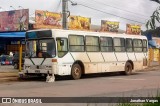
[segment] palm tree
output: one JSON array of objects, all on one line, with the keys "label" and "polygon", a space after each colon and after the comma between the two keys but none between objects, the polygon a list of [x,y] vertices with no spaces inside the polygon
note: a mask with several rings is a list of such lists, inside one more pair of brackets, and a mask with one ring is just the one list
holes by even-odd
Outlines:
[{"label": "palm tree", "polygon": [[[154,30],[155,29],[157,28],[156,24],[157,22],[160,23],[160,7],[158,7],[153,13],[151,17],[152,18],[148,20],[146,24],[146,28],[149,29],[149,27]],[[160,4],[160,0],[150,0],[156,2]]]}]

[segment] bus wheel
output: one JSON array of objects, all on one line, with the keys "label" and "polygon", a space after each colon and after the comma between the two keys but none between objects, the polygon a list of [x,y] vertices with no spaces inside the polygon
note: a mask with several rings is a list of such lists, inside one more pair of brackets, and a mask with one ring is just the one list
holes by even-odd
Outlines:
[{"label": "bus wheel", "polygon": [[72,66],[71,73],[71,74],[74,80],[75,79],[76,80],[81,78],[82,72],[81,68],[79,64],[75,64]]},{"label": "bus wheel", "polygon": [[131,63],[127,62],[125,66],[125,70],[124,74],[126,75],[130,75],[132,72],[132,67]]}]

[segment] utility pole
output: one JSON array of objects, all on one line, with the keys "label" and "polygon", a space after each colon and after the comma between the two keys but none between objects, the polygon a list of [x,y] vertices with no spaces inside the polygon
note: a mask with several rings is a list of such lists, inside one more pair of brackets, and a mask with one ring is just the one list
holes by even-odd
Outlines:
[{"label": "utility pole", "polygon": [[68,19],[67,21],[68,15],[68,0],[62,0],[62,28],[67,30],[68,28]]}]

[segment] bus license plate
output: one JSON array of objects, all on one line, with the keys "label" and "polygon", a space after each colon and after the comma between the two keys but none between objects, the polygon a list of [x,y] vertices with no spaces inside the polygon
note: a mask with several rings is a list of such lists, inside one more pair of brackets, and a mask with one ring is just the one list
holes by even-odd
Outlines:
[{"label": "bus license plate", "polygon": [[40,70],[35,70],[35,73],[40,73]]}]

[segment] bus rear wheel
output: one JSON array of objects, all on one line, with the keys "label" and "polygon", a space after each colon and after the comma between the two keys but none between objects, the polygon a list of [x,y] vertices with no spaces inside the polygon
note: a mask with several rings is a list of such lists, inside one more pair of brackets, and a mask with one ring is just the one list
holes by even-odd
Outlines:
[{"label": "bus rear wheel", "polygon": [[82,72],[82,70],[79,64],[73,64],[71,71],[71,74],[74,80],[75,79],[76,80],[81,78]]},{"label": "bus rear wheel", "polygon": [[127,62],[125,66],[125,69],[124,74],[127,75],[131,75],[132,71],[132,67],[131,63]]}]

